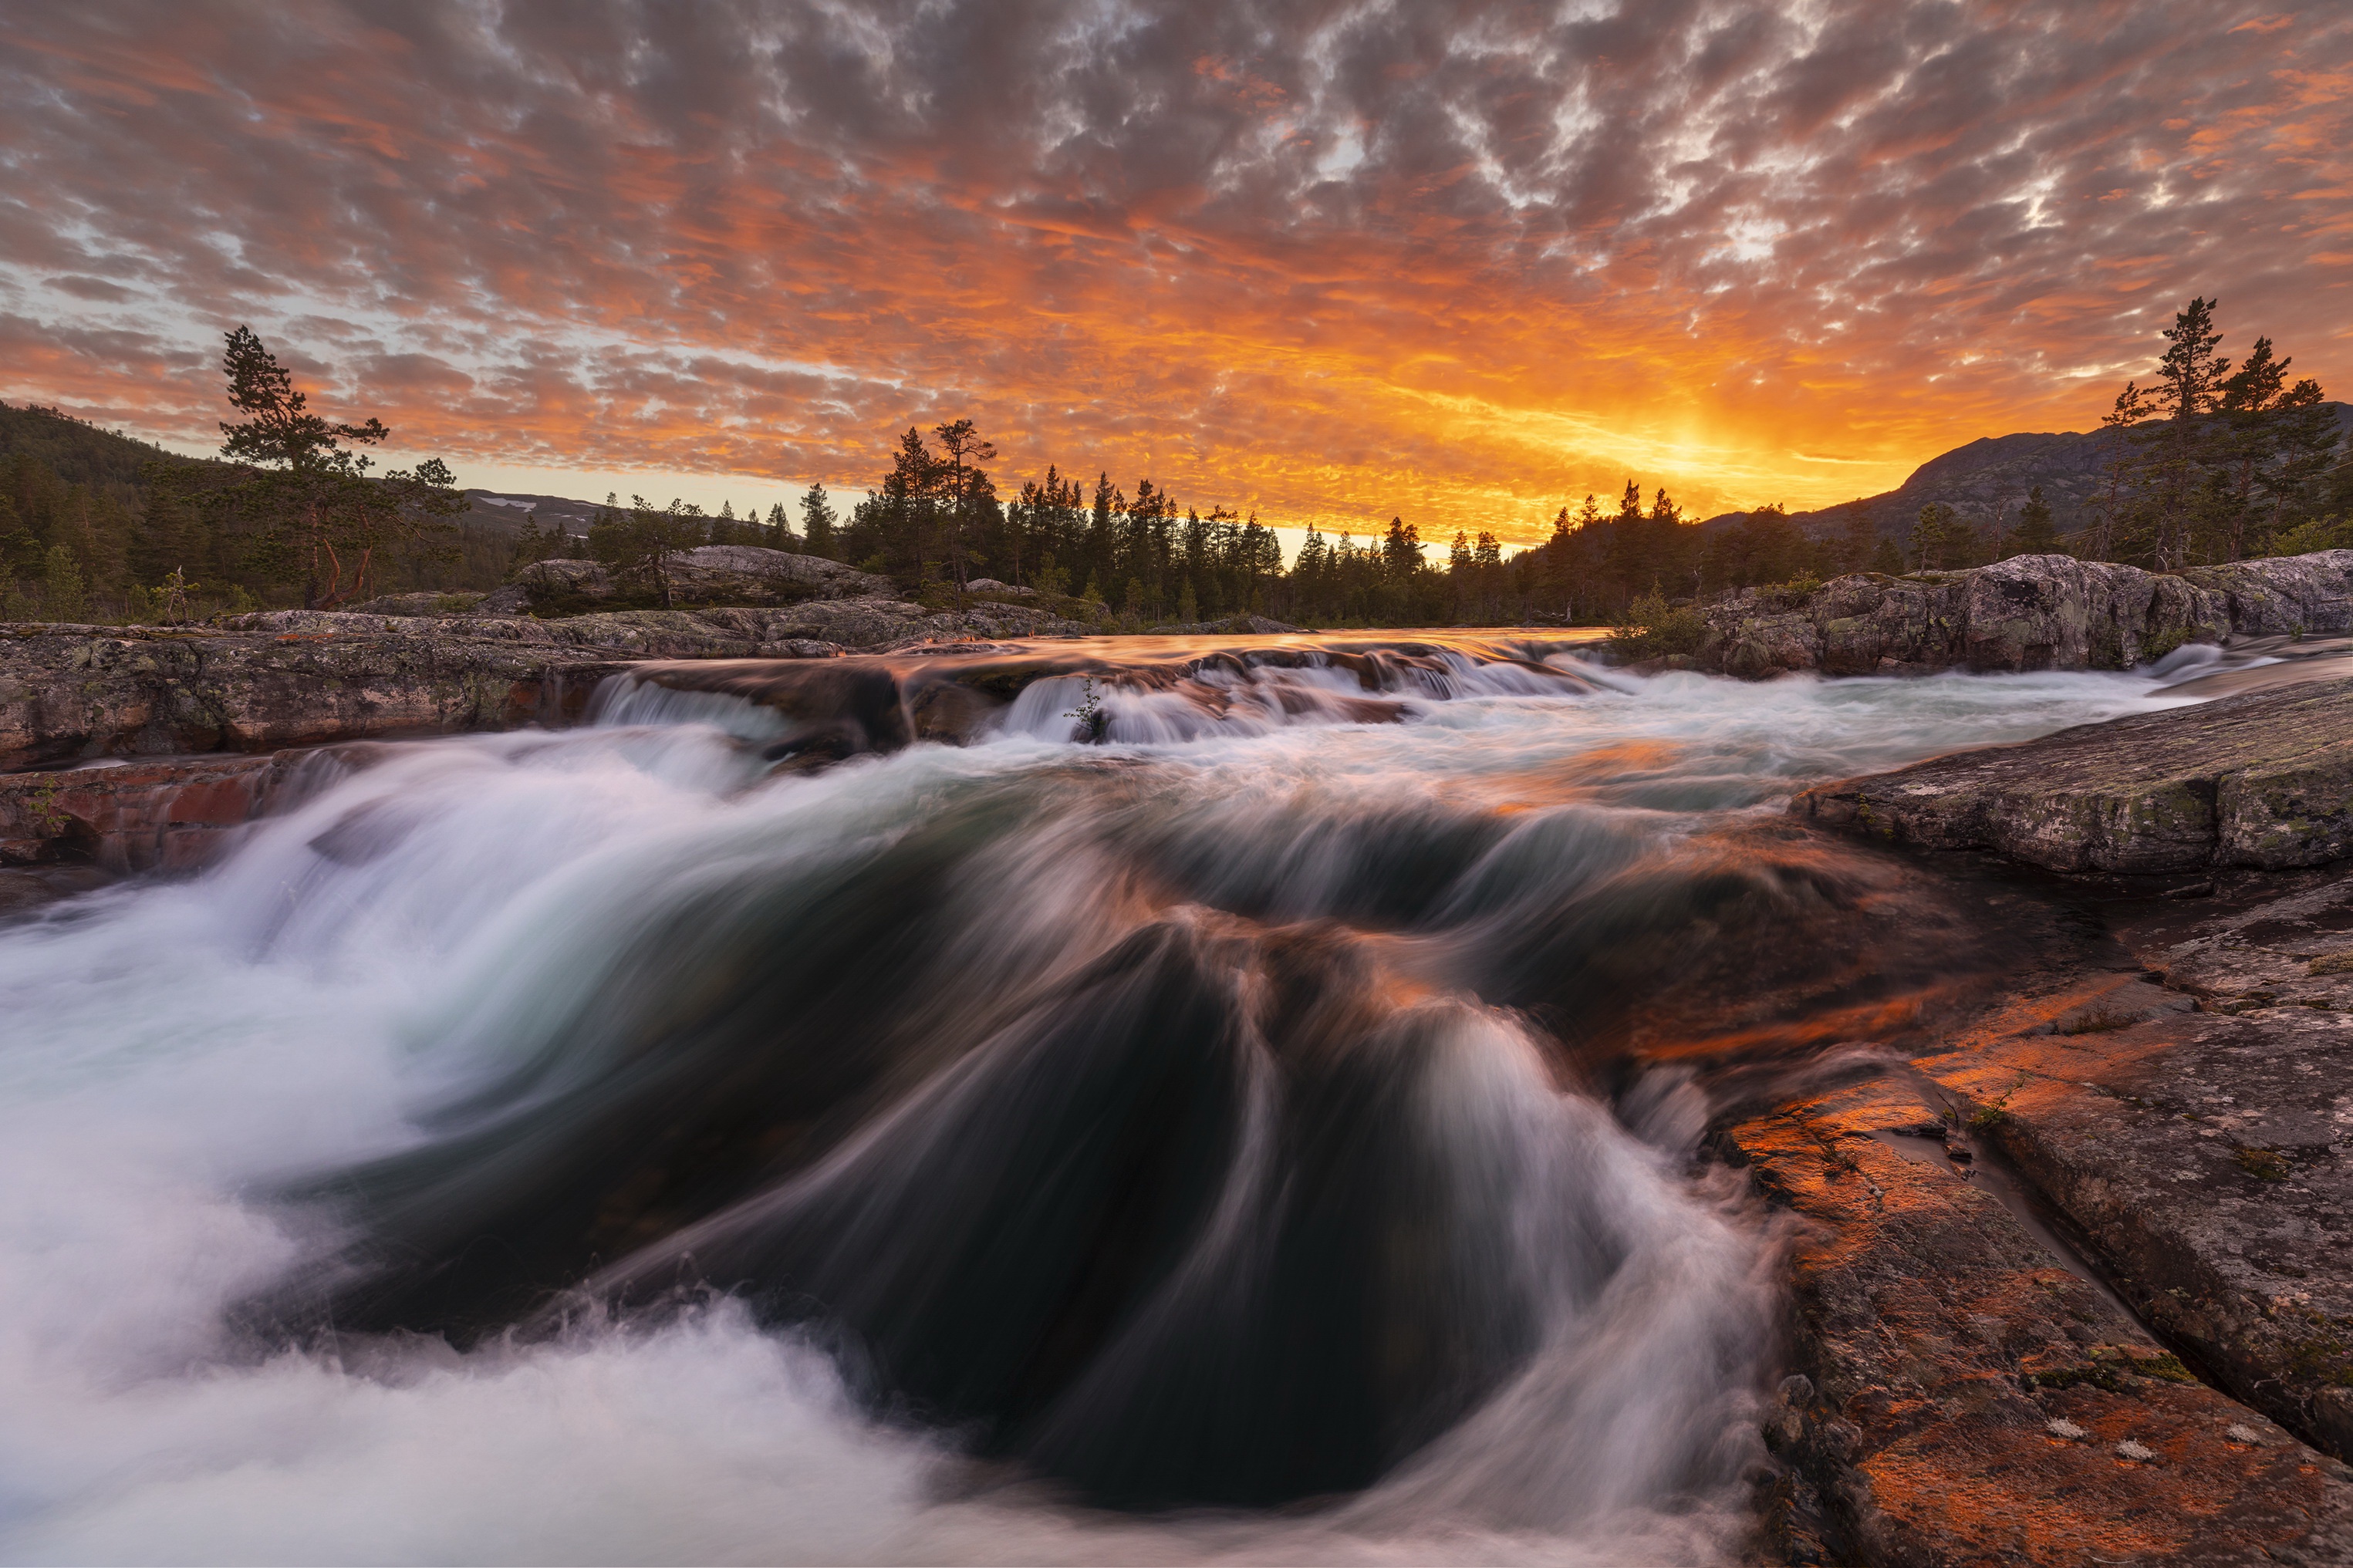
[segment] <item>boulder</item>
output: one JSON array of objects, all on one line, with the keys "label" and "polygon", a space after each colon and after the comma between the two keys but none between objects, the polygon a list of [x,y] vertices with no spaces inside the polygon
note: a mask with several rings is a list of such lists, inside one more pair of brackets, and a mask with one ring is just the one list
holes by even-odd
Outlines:
[{"label": "boulder", "polygon": [[[702,546],[671,555],[667,564],[673,599],[683,603],[772,605],[815,598],[866,598],[896,596],[892,581],[825,558],[751,546]],[[516,584],[529,595],[533,608],[543,611],[573,608],[619,596],[620,587],[607,568],[596,562],[559,559],[534,563],[517,573]]]},{"label": "boulder", "polygon": [[995,641],[1069,635],[1087,629],[1029,606],[981,603],[957,614],[892,598],[811,599],[788,606],[613,611],[549,620],[479,615],[418,616],[339,611],[273,610],[232,616],[205,627],[112,627],[35,625],[0,627],[0,771],[102,757],[267,749],[385,735],[433,733],[572,721],[602,678],[644,659],[808,658],[917,642]]},{"label": "boulder", "polygon": [[2353,853],[2353,679],[2283,686],[2196,706],[2076,727],[2024,744],[1958,753],[1889,773],[1819,787],[1797,796],[1790,809],[1815,821],[1920,847],[1989,849],[2052,870],[2158,873],[2237,866],[2274,869],[2330,863]]},{"label": "boulder", "polygon": [[2341,632],[2353,624],[2353,550],[2158,574],[2060,555],[2022,556],[1968,571],[1893,577],[1858,573],[1804,592],[1750,588],[1703,609],[1706,631],[1696,656],[1703,669],[1751,679],[1798,669],[1839,676],[1915,673],[1958,668],[1985,672],[2128,668],[2189,642]]}]

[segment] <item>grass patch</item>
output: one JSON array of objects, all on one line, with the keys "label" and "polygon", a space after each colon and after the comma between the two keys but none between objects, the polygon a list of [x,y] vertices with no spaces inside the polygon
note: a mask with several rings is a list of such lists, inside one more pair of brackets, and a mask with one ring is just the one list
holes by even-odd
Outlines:
[{"label": "grass patch", "polygon": [[2353,973],[2353,949],[2345,952],[2322,955],[2312,960],[2307,968],[2307,974],[2317,977]]},{"label": "grass patch", "polygon": [[2092,1361],[2073,1367],[2064,1367],[2026,1374],[2027,1387],[2052,1390],[2084,1384],[2113,1393],[2128,1392],[2128,1378],[2140,1378],[2179,1384],[2196,1384],[2200,1380],[2170,1352],[2140,1358],[2125,1352],[2105,1359],[2095,1351]]}]

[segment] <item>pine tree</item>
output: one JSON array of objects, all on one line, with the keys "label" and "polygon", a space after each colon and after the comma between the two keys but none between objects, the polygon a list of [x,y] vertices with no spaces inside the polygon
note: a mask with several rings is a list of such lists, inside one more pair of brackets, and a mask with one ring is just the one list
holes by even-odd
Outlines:
[{"label": "pine tree", "polygon": [[838,560],[842,558],[836,532],[839,518],[821,482],[813,482],[799,502],[802,523],[802,536],[807,552],[823,558]]},{"label": "pine tree", "polygon": [[2057,552],[2059,537],[2051,509],[2039,485],[2031,488],[2020,514],[2020,520],[2013,542],[2014,552],[2024,555],[2050,554]]},{"label": "pine tree", "polygon": [[[221,424],[224,455],[246,466],[243,482],[214,493],[248,520],[263,552],[303,582],[306,607],[330,607],[364,592],[377,550],[394,545],[427,558],[448,558],[448,519],[466,509],[450,471],[437,458],[370,481],[372,460],[357,449],[386,441],[391,434],[375,416],[359,425],[332,423],[308,410],[306,397],[251,329],[241,326],[227,334],[224,363],[230,404],[247,418]],[[349,586],[343,581],[345,551],[354,555]]]},{"label": "pine tree", "polygon": [[1860,497],[1846,506],[1838,547],[1838,568],[1842,573],[1857,573],[1876,569],[1872,563],[1879,539],[1875,523],[1868,508]]},{"label": "pine tree", "polygon": [[54,622],[79,622],[86,616],[88,605],[85,578],[71,549],[63,543],[53,544],[46,551],[42,581],[42,596],[46,616]]},{"label": "pine tree", "polygon": [[1962,527],[1951,507],[1932,501],[1922,507],[1910,534],[1910,544],[1916,571],[1938,570],[1951,564],[1960,546]]},{"label": "pine tree", "polygon": [[768,547],[789,552],[797,552],[801,548],[801,541],[793,531],[788,515],[782,502],[775,502],[769,509],[765,521],[765,542]]},{"label": "pine tree", "polygon": [[2159,363],[2156,404],[2157,422],[2142,433],[2152,551],[2158,571],[2170,571],[2186,563],[2192,536],[2203,520],[2201,500],[2213,492],[2202,482],[2210,435],[2209,417],[2219,410],[2231,362],[2214,352],[2221,338],[2212,321],[2218,301],[2195,296],[2162,334],[2169,345]]}]

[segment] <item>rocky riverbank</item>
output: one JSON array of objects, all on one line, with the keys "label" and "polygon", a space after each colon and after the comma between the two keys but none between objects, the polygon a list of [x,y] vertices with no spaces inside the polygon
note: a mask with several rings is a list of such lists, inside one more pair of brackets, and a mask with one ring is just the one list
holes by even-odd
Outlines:
[{"label": "rocky riverbank", "polygon": [[1824,786],[1799,795],[1792,809],[1818,823],[1869,833],[1894,844],[1933,849],[1983,848],[2052,870],[2174,874],[2237,866],[2277,869],[2333,862],[2353,852],[2353,678],[2284,685],[2191,707],[2069,730],[2028,743],[1936,758],[1894,773]]},{"label": "rocky riverbank", "polygon": [[[1795,1253],[1797,1379],[1785,1391],[1775,1439],[1792,1465],[1775,1504],[1777,1527],[1801,1558],[1810,1541],[1870,1562],[2347,1562],[2353,1554],[2353,679],[2301,682],[1956,756],[1810,792],[1792,804],[1801,817],[1911,849],[1977,850],[2070,876],[2022,884],[2041,919],[2011,915],[2035,960],[1985,1005],[1894,1044],[1879,1076],[1725,1128],[1720,1143],[1771,1198],[1813,1222]],[[1986,876],[1982,855],[1945,861],[1965,878]]]},{"label": "rocky riverbank", "polygon": [[525,612],[534,593],[592,604],[612,588],[594,563],[542,563],[494,595],[407,595],[349,611],[267,611],[185,628],[32,625],[0,627],[0,772],[109,757],[266,750],[337,741],[574,722],[598,681],[634,662],[649,659],[808,658],[960,641],[1081,635],[1092,628],[1029,605],[974,601],[959,612],[877,595],[888,583],[829,562],[735,546],[687,552],[676,568],[681,582],[699,591],[790,601],[685,609],[595,610],[543,620]]},{"label": "rocky riverbank", "polygon": [[1701,610],[1705,633],[1689,661],[1692,668],[1750,679],[1804,670],[1830,675],[1920,674],[1952,668],[1988,671],[2128,668],[2187,644],[2249,637],[2344,633],[2353,627],[2353,551],[2338,550],[2295,557],[2250,561],[2162,574],[2058,555],[2023,556],[1972,570],[1895,577],[1859,573],[1803,592],[1756,588]]}]

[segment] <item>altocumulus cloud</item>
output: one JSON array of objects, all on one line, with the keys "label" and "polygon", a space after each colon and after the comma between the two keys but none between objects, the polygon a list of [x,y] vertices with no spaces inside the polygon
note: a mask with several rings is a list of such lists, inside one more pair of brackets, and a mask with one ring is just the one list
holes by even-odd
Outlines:
[{"label": "altocumulus cloud", "polygon": [[2085,426],[2181,297],[2219,290],[2238,345],[2264,330],[2332,385],[2352,373],[2353,16],[2342,6],[1833,0],[1335,4],[628,4],[612,0],[283,5],[89,0],[0,12],[0,388],[195,444],[213,429],[217,331],[249,320],[338,396],[380,411],[417,446],[511,463],[839,479],[871,472],[897,427],[974,414],[1019,477],[1056,458],[1298,520],[1387,517],[1529,531],[1564,499],[1640,474],[1701,505],[1830,500],[1883,485],[1944,444],[2009,428]]}]

